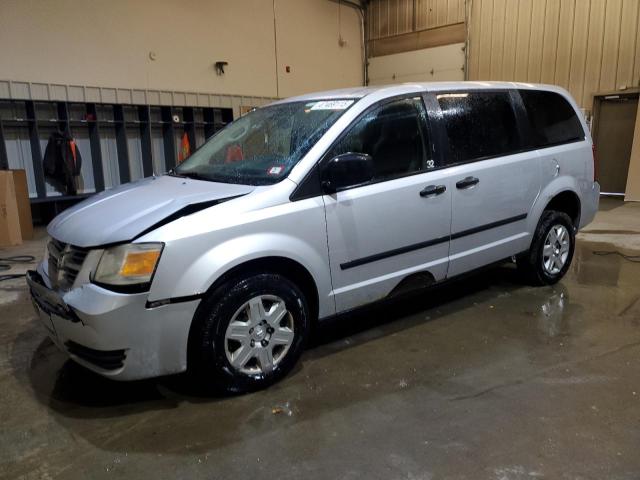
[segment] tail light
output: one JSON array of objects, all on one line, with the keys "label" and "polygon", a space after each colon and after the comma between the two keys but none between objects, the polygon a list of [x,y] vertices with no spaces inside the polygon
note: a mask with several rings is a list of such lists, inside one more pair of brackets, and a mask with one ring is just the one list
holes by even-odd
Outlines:
[{"label": "tail light", "polygon": [[596,145],[592,144],[593,164],[593,181],[595,182],[598,178],[598,167],[597,152]]}]

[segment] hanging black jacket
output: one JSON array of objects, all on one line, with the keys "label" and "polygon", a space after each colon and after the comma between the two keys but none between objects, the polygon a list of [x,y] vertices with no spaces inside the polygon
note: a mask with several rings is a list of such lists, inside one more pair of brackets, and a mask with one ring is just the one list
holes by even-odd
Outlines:
[{"label": "hanging black jacket", "polygon": [[80,152],[74,140],[68,132],[64,132],[56,131],[50,136],[45,151],[43,162],[45,176],[57,187],[64,190],[67,195],[76,195],[77,191],[77,177],[80,173],[82,161]]}]

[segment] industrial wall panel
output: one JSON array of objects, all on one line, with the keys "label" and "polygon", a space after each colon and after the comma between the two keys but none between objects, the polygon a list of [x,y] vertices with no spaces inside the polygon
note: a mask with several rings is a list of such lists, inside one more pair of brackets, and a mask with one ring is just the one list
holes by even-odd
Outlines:
[{"label": "industrial wall panel", "polygon": [[560,24],[559,19],[560,13],[561,0],[547,0],[544,16],[544,25],[542,45],[541,65],[540,82],[553,84],[555,76],[556,55],[558,48],[558,40]]},{"label": "industrial wall panel", "polygon": [[446,18],[447,23],[454,23],[465,20],[463,16],[461,21],[459,15],[459,7],[462,2],[458,2],[454,0],[447,0],[447,14]]},{"label": "industrial wall panel", "polygon": [[8,81],[0,81],[0,98],[11,98],[10,82]]},{"label": "industrial wall panel", "polygon": [[11,82],[10,88],[11,92],[11,96],[14,98],[30,98],[30,90],[28,82]]},{"label": "industrial wall panel", "polygon": [[173,92],[173,105],[182,106],[183,106],[187,105],[186,94],[183,92]]},{"label": "industrial wall panel", "polygon": [[447,23],[447,8],[448,8],[446,0],[439,0],[436,2],[435,15],[437,25],[442,25]]},{"label": "industrial wall panel", "polygon": [[506,11],[505,6],[506,0],[494,0],[493,8],[497,13],[493,16],[491,42],[491,51],[489,69],[490,70],[489,75],[492,77],[499,77],[501,74],[501,61],[500,61],[504,54],[504,41],[505,19],[504,12]]},{"label": "industrial wall panel", "polygon": [[85,91],[86,99],[87,102],[98,103],[101,101],[100,88],[96,87],[85,87]]},{"label": "industrial wall panel", "polygon": [[197,105],[198,95],[195,93],[185,93],[185,99],[186,97],[185,105]]},{"label": "industrial wall panel", "polygon": [[159,105],[160,103],[160,92],[156,91],[148,91],[147,94],[147,102],[150,104],[155,105]]},{"label": "industrial wall panel", "polygon": [[465,0],[372,0],[367,6],[367,16],[368,36],[369,40],[374,40],[453,24],[464,22],[465,12]]},{"label": "industrial wall panel", "polygon": [[[498,80],[555,83],[568,89],[584,109],[591,110],[593,93],[640,85],[640,0],[473,0],[469,21],[469,38],[468,79],[473,80]],[[419,4],[427,4],[426,0],[421,0]]]},{"label": "industrial wall panel", "polygon": [[542,59],[544,32],[545,26],[546,1],[536,1],[532,3],[529,47],[530,53],[527,68],[526,78],[530,81],[539,83],[542,69]]},{"label": "industrial wall panel", "polygon": [[[519,4],[517,29],[516,48],[517,52],[516,56],[515,69],[513,79],[517,81],[526,81],[527,77],[528,61],[528,55],[522,55],[522,52],[529,52],[530,45],[531,23],[532,0],[522,0]],[[490,78],[485,75],[484,78]]]},{"label": "industrial wall panel", "polygon": [[493,12],[493,2],[491,2],[482,10],[480,18],[482,33],[480,37],[481,49],[479,59],[479,75],[482,77],[490,77],[491,47],[493,22],[491,21]]},{"label": "industrial wall panel", "polygon": [[47,84],[39,83],[32,83],[30,88],[31,98],[35,100],[45,100],[49,99],[49,89]]},{"label": "industrial wall panel", "polygon": [[604,35],[605,7],[608,2],[600,0],[592,0],[589,18],[589,24],[587,34],[587,48],[585,66],[585,75],[581,98],[585,101],[589,101],[591,96],[600,90],[599,86],[599,82],[602,65],[602,51]]},{"label": "industrial wall panel", "polygon": [[[637,27],[638,24],[636,24],[636,36],[634,62],[634,71],[632,83],[635,86],[640,85],[640,28]],[[640,24],[640,11],[637,17]],[[640,9],[640,0],[638,3]]]},{"label": "industrial wall panel", "polygon": [[164,91],[160,91],[162,92],[159,92],[160,97],[160,101],[158,103],[161,105],[173,105],[173,97],[174,99],[172,92]]},{"label": "industrial wall panel", "polygon": [[139,105],[143,105],[147,104],[146,98],[144,90],[132,90],[131,95],[133,105],[134,104]]},{"label": "industrial wall panel", "polygon": [[[471,9],[473,14],[467,19],[468,23],[467,27],[470,34],[473,33],[478,41],[470,44],[471,50],[467,60],[468,74],[469,78],[481,78],[479,74],[479,69],[480,47],[479,42],[482,37],[481,32],[482,26],[480,20],[480,15],[478,15],[479,9]],[[514,21],[513,16],[510,20],[511,25]],[[513,30],[517,33],[517,28]]]},{"label": "industrial wall panel", "polygon": [[565,88],[569,88],[569,80],[571,68],[571,53],[573,45],[573,29],[575,17],[575,0],[563,0],[560,5],[559,20],[560,27],[558,31],[558,44],[556,53],[554,83]]},{"label": "industrial wall panel", "polygon": [[604,34],[602,48],[602,66],[599,73],[599,88],[601,91],[614,90],[616,87],[615,83],[617,72],[618,52],[622,20],[621,18],[622,8],[622,0],[608,0],[606,15],[604,21]]},{"label": "industrial wall panel", "polygon": [[84,87],[76,85],[71,85],[67,87],[67,98],[62,100],[74,101],[79,102],[83,102],[85,98]]},{"label": "industrial wall panel", "polygon": [[104,103],[118,103],[117,100],[117,96],[116,89],[110,88],[101,88],[101,102]]},{"label": "industrial wall panel", "polygon": [[198,98],[197,105],[202,107],[206,107],[210,106],[209,103],[209,96],[205,94],[198,94],[197,96]]},{"label": "industrial wall panel", "polygon": [[[634,60],[640,54],[640,50],[636,48],[634,34],[636,31],[640,36],[640,28],[638,28],[640,21],[639,15],[640,11],[640,1],[636,0],[623,0],[620,27],[619,45],[617,55],[617,68],[615,82],[616,88],[633,85],[633,76]],[[635,63],[640,67],[640,61]]]},{"label": "industrial wall panel", "polygon": [[513,80],[515,70],[517,31],[517,17],[518,11],[517,4],[511,0],[507,0],[505,6],[504,46],[501,59],[497,54],[493,61],[498,64],[502,63],[502,67],[495,78],[502,78],[505,80]]},{"label": "industrial wall panel", "polygon": [[[6,47],[0,50],[0,77],[23,81],[67,83],[134,89],[143,86],[152,89],[284,97],[299,93],[362,84],[362,55],[360,14],[346,2],[319,0],[226,0],[186,2],[175,1],[135,0],[88,1],[84,0],[38,1],[3,0],[0,4],[0,44]],[[394,31],[402,31],[410,26],[407,5],[412,5],[413,0],[383,0],[394,5],[397,11],[392,23]],[[229,62],[225,75],[217,76],[212,64],[217,61]],[[116,100],[104,98],[86,101],[111,103]],[[73,36],[66,31],[65,25],[74,25]],[[282,87],[291,80],[296,90]],[[188,43],[177,32],[188,32]],[[290,74],[284,71],[285,64],[293,66]],[[55,45],[57,51],[66,53],[53,54],[50,47]],[[145,104],[161,104],[148,99]]]},{"label": "industrial wall panel", "polygon": [[582,103],[583,97],[587,48],[588,40],[588,30],[590,10],[590,0],[582,0],[581,5],[576,7],[574,17],[572,47],[570,61],[571,68],[569,75],[569,89],[580,103]]}]

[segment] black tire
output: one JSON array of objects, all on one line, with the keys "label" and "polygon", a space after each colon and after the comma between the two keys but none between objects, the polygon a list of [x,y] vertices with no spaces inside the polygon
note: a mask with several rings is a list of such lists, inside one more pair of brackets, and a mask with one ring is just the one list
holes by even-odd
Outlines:
[{"label": "black tire", "polygon": [[[219,286],[204,299],[196,312],[190,334],[189,345],[189,370],[203,386],[230,393],[245,393],[265,388],[281,379],[294,367],[304,348],[310,328],[310,313],[304,294],[296,285],[282,275],[271,273],[258,273],[234,278]],[[270,295],[278,297],[283,300],[290,315],[289,321],[293,323],[293,341],[279,362],[266,372],[252,373],[242,372],[232,365],[227,356],[225,334],[234,315],[246,302],[261,295]]]},{"label": "black tire", "polygon": [[[572,260],[575,248],[575,228],[569,216],[565,213],[551,210],[548,210],[543,212],[533,237],[530,250],[522,254],[517,257],[517,263],[518,269],[527,283],[538,286],[543,285],[551,285],[556,283],[565,275],[569,268]],[[568,233],[569,245],[568,254],[563,266],[558,272],[552,273],[545,268],[543,260],[543,251],[545,242],[552,228],[559,225],[563,226]]]}]

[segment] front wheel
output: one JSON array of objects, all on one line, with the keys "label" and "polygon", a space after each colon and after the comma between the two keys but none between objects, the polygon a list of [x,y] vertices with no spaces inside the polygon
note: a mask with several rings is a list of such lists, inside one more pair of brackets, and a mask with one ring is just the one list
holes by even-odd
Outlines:
[{"label": "front wheel", "polygon": [[237,278],[222,285],[204,300],[197,312],[190,342],[190,367],[201,381],[227,391],[241,393],[265,388],[283,377],[292,369],[302,352],[309,328],[309,312],[305,297],[298,287],[286,278],[278,274],[264,273]]},{"label": "front wheel", "polygon": [[569,216],[565,213],[554,211],[544,211],[534,235],[530,250],[521,255],[517,259],[518,268],[528,282],[534,285],[549,285],[557,283],[566,273],[570,266],[575,247],[575,229]]}]

